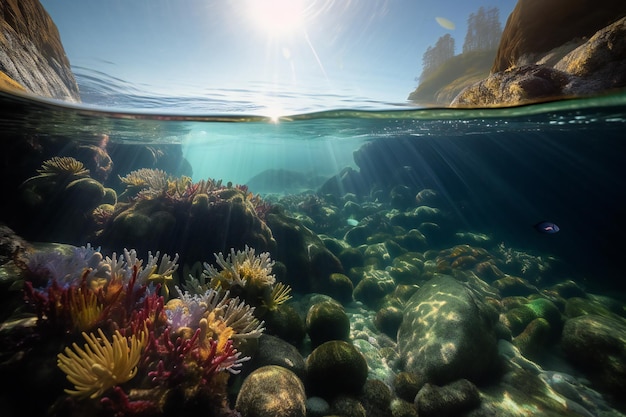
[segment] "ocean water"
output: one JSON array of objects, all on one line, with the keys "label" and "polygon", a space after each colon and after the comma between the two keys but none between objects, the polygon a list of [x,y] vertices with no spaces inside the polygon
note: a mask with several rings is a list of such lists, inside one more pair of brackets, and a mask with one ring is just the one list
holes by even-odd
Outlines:
[{"label": "ocean water", "polygon": [[[67,295],[54,307],[51,282],[57,280],[63,288],[80,287],[87,267],[97,271],[112,254],[136,248],[140,269],[150,264],[148,252],[179,256],[177,270],[156,269],[146,275],[147,294],[175,299],[191,275],[200,280],[198,262],[217,266],[215,252],[246,251],[246,245],[270,254],[276,280],[292,287],[291,299],[269,309],[276,283],[255,290],[226,281],[221,283],[256,309],[257,319],[265,321],[266,332],[296,350],[306,365],[290,367],[303,382],[310,409],[321,396],[330,408],[321,415],[359,404],[372,415],[400,415],[400,405],[423,411],[427,400],[408,399],[398,374],[419,374],[412,363],[419,362],[425,381],[441,387],[463,378],[477,385],[481,401],[446,405],[464,412],[528,415],[620,415],[625,407],[618,388],[626,379],[626,314],[624,274],[626,218],[626,142],[626,95],[622,93],[499,109],[418,109],[371,104],[317,112],[302,111],[265,117],[251,100],[207,114],[202,107],[172,102],[166,108],[185,108],[189,111],[166,111],[158,105],[132,113],[128,102],[107,107],[67,104],[4,93],[0,95],[3,199],[0,221],[24,239],[24,249],[2,259],[2,383],[12,382],[0,402],[7,415],[89,415],[174,415],[175,406],[189,414],[204,406],[214,415],[227,415],[236,405],[243,378],[262,364],[276,364],[277,358],[235,341],[234,346],[252,359],[217,369],[220,379],[206,373],[183,392],[175,393],[175,380],[156,368],[156,356],[168,366],[163,352],[141,359],[137,377],[106,385],[89,400],[62,391],[73,387],[57,364],[57,356],[74,342],[83,346],[81,331],[124,329],[128,335],[136,317],[115,325],[105,306],[107,297],[96,284],[91,287],[102,305],[92,323],[81,327],[73,321],[86,307],[73,307]],[[487,329],[498,352],[486,361],[502,363],[496,371],[463,370],[442,378],[437,364],[414,357],[408,334],[420,330],[407,328],[416,293],[426,290],[444,275],[454,277],[493,317]],[[345,339],[366,358],[368,380],[384,382],[390,402],[383,406],[368,403],[366,389],[381,389],[370,381],[348,392],[323,390],[324,377],[313,378],[311,353],[324,341]],[[327,303],[330,296],[350,326],[342,331],[341,319],[331,318],[321,337],[314,331],[314,305]],[[161,184],[130,190],[128,174],[143,168],[165,171]],[[75,158],[91,171],[86,175],[41,166],[55,156]],[[473,350],[482,343],[464,335],[440,342],[457,350]],[[17,392],[37,388],[42,401],[29,406],[13,399]],[[286,331],[275,317],[285,306],[298,317]],[[150,317],[153,335],[174,324]],[[193,185],[211,179],[216,180],[201,199]],[[383,319],[394,307],[401,316],[394,326]],[[579,325],[592,334],[572,342]],[[82,252],[60,251],[64,244],[87,248]],[[142,295],[133,309],[149,312]],[[332,272],[348,277],[339,284],[330,278]],[[133,274],[130,258],[126,258],[126,276]],[[38,297],[22,290],[28,281]],[[219,401],[205,391],[224,393]],[[551,308],[535,308],[539,300]]]}]

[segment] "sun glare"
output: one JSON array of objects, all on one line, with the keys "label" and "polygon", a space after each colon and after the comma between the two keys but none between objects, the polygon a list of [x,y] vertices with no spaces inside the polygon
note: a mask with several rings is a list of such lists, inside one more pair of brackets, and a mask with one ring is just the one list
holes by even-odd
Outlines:
[{"label": "sun glare", "polygon": [[248,0],[248,13],[253,22],[263,31],[269,35],[274,36],[285,35],[290,34],[302,28],[304,23],[304,17],[305,9],[304,0]]}]

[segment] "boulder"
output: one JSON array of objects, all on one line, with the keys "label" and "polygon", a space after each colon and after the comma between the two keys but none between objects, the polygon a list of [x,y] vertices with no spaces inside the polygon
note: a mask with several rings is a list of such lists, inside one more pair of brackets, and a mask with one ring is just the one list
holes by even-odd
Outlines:
[{"label": "boulder", "polygon": [[626,320],[601,316],[592,314],[568,319],[564,324],[561,341],[561,348],[568,359],[587,372],[589,378],[599,386],[618,397],[623,396],[623,388],[626,384]]},{"label": "boulder", "polygon": [[240,412],[242,417],[272,417],[276,416],[291,417],[304,417],[306,413],[306,397],[303,384],[297,376],[288,369],[278,366],[265,366],[254,371],[244,380],[236,401],[235,408]]},{"label": "boulder", "polygon": [[0,80],[4,80],[3,85],[44,97],[73,102],[80,102],[79,90],[63,47],[57,27],[38,0],[7,0],[0,2]]},{"label": "boulder", "polygon": [[497,317],[479,298],[469,286],[447,275],[437,275],[419,289],[410,299],[405,307],[403,321],[398,332],[398,344],[402,360],[406,371],[425,375],[428,382],[440,385],[464,378],[477,382],[489,379],[498,368],[498,357],[496,343],[495,324]]}]

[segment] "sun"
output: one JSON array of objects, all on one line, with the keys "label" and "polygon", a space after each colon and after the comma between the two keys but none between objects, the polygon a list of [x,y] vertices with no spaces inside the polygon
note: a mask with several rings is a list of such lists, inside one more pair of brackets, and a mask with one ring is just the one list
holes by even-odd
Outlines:
[{"label": "sun", "polygon": [[251,19],[258,28],[270,36],[279,36],[292,34],[297,31],[303,29],[305,18],[305,0],[248,0],[247,4],[248,14]]}]

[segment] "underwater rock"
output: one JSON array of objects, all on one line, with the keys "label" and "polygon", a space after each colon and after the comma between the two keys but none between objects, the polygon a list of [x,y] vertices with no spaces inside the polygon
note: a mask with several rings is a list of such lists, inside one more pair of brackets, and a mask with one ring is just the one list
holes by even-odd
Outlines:
[{"label": "underwater rock", "polygon": [[359,399],[366,412],[366,415],[370,417],[386,417],[390,415],[390,406],[393,396],[388,386],[380,380],[376,379],[368,379],[364,385]]},{"label": "underwater rock", "polygon": [[621,401],[623,394],[623,388],[626,384],[626,321],[591,314],[568,319],[564,326],[561,339],[561,347],[567,358],[585,371],[592,381],[615,396]]},{"label": "underwater rock", "polygon": [[313,350],[306,360],[307,377],[306,381],[307,391],[329,400],[341,394],[359,394],[368,376],[368,367],[365,358],[353,345],[347,342],[334,340],[324,343]]},{"label": "underwater rock", "polygon": [[396,285],[393,279],[387,271],[372,269],[364,271],[363,277],[356,286],[353,293],[354,299],[362,302],[371,308],[377,308],[385,296],[393,291]]},{"label": "underwater rock", "polygon": [[349,277],[343,274],[339,273],[332,273],[329,278],[329,282],[328,295],[329,295],[343,304],[347,304],[353,301],[353,296],[352,296],[354,288],[353,284]]},{"label": "underwater rock", "polygon": [[311,306],[307,314],[306,321],[306,328],[311,340],[311,344],[313,348],[318,346],[325,342],[332,340],[341,340],[348,341],[350,332],[350,321],[342,306],[335,301],[322,301]]},{"label": "underwater rock", "polygon": [[19,236],[10,228],[0,222],[0,265],[3,265],[7,262],[16,258],[21,253],[30,248],[30,244]]},{"label": "underwater rock", "polygon": [[325,246],[323,242],[318,236],[295,219],[289,217],[284,214],[272,212],[267,214],[266,221],[276,241],[276,248],[272,253],[273,258],[283,263],[287,269],[287,282],[297,292],[319,292],[323,293],[327,290],[330,273],[344,273],[341,262]]},{"label": "underwater rock", "polygon": [[345,248],[339,253],[338,257],[345,271],[349,271],[351,268],[364,266],[364,258],[363,254],[359,249],[355,248]]},{"label": "underwater rock", "polygon": [[134,247],[140,252],[154,251],[156,247],[166,253],[181,253],[181,264],[193,265],[196,261],[204,262],[211,261],[212,254],[221,252],[226,254],[231,248],[242,249],[246,244],[259,252],[272,251],[276,244],[269,228],[259,217],[252,202],[248,198],[248,193],[236,188],[217,187],[207,196],[207,204],[200,209],[185,199],[170,198],[164,195],[158,195],[152,198],[137,198],[116,210],[116,214],[112,221],[107,222],[97,238],[97,243],[105,247]]},{"label": "underwater rock", "polygon": [[306,417],[306,396],[302,382],[294,373],[287,369],[279,366],[264,366],[252,372],[244,381],[237,397],[235,407],[243,417],[273,417],[277,416],[294,417]]},{"label": "underwater rock", "polygon": [[353,227],[345,233],[344,239],[347,243],[354,247],[356,247],[366,243],[368,238],[373,232],[373,231],[369,226],[363,225]]},{"label": "underwater rock", "polygon": [[377,311],[374,321],[376,328],[383,333],[395,340],[397,337],[397,333],[402,322],[403,318],[403,313],[400,308],[393,306],[386,306]]},{"label": "underwater rock", "polygon": [[323,417],[328,415],[330,410],[330,405],[327,401],[320,397],[308,397],[306,403],[306,409],[307,417]]},{"label": "underwater rock", "polygon": [[414,401],[417,394],[426,383],[426,378],[421,374],[403,371],[397,374],[393,382],[394,390],[397,396],[402,399],[411,403]]},{"label": "underwater rock", "polygon": [[414,196],[415,194],[412,189],[404,185],[395,185],[391,190],[389,194],[389,198],[391,206],[396,209],[405,210],[412,206],[416,204]]},{"label": "underwater rock", "polygon": [[26,91],[44,97],[74,102],[80,102],[80,97],[78,87],[62,44],[58,29],[40,2],[36,0],[8,0],[0,2],[0,69],[0,73],[9,77],[16,89]]},{"label": "underwater rock", "polygon": [[331,416],[356,417],[368,417],[365,409],[359,400],[353,397],[345,395],[340,395],[333,399],[331,406]]},{"label": "underwater rock", "polygon": [[530,359],[534,359],[541,354],[551,335],[551,327],[547,320],[540,318],[536,318],[527,325],[523,332],[514,338],[512,342],[520,351],[524,356]]},{"label": "underwater rock", "polygon": [[350,167],[346,167],[337,174],[329,179],[319,188],[318,192],[324,194],[329,194],[340,197],[347,193],[358,195],[366,195],[369,191],[369,187],[364,180],[359,172]]},{"label": "underwater rock", "polygon": [[279,304],[276,309],[268,311],[263,318],[266,325],[266,333],[274,335],[295,346],[300,346],[306,334],[306,330],[304,321],[295,309],[295,308],[288,304]]},{"label": "underwater rock", "polygon": [[478,390],[474,384],[465,379],[461,379],[441,387],[427,383],[420,390],[415,399],[415,405],[418,410],[418,415],[424,417],[439,416],[443,417],[454,416],[464,413],[479,406],[480,402],[480,395]]},{"label": "underwater rock", "polygon": [[623,302],[609,297],[590,294],[585,297],[573,297],[568,299],[565,304],[564,311],[564,315],[569,318],[591,314],[619,320],[626,318],[626,313]]},{"label": "underwater rock", "polygon": [[305,362],[303,357],[293,345],[277,337],[265,334],[259,336],[257,350],[253,355],[252,360],[246,364],[245,370],[252,369],[257,369],[262,367],[271,365],[280,366],[291,371],[301,379],[305,377]]},{"label": "underwater rock", "polygon": [[326,181],[327,177],[318,176],[313,172],[306,173],[298,171],[282,169],[267,169],[249,179],[246,183],[250,189],[257,193],[267,194],[270,193],[276,193],[285,194],[289,193],[296,194],[308,190],[314,189],[318,187]]},{"label": "underwater rock", "polygon": [[543,318],[547,320],[552,330],[552,336],[558,336],[562,327],[562,319],[560,311],[553,302],[544,298],[537,298],[524,305],[514,308],[505,313],[502,318],[502,322],[510,329],[513,335],[518,335],[534,320],[538,318]]},{"label": "underwater rock", "polygon": [[415,407],[412,402],[413,401],[409,402],[399,398],[394,398],[391,403],[390,406],[391,417],[418,417],[417,411]]},{"label": "underwater rock", "polygon": [[485,305],[469,286],[447,275],[437,275],[426,283],[414,294],[406,305],[403,320],[398,333],[398,344],[403,363],[406,371],[425,374],[428,382],[439,384],[445,384],[461,378],[466,378],[477,382],[486,380],[493,376],[498,368],[495,328],[496,318],[492,310]]},{"label": "underwater rock", "polygon": [[537,287],[531,285],[522,278],[508,275],[494,281],[491,285],[498,290],[503,297],[518,296],[526,296],[539,293]]}]

